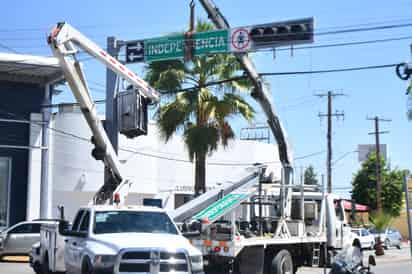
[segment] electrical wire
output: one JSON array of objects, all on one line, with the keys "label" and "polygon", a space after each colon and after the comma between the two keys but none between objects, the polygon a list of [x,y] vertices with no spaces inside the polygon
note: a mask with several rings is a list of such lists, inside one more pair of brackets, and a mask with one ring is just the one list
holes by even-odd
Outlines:
[{"label": "electrical wire", "polygon": [[259,75],[264,76],[272,76],[291,75],[312,74],[330,73],[341,72],[355,71],[368,70],[377,69],[390,68],[395,67],[401,63],[394,63],[392,64],[377,65],[363,66],[353,67],[341,68],[331,69],[319,70],[301,71],[279,72],[273,72],[259,73]]},{"label": "electrical wire", "polygon": [[[125,148],[119,148],[120,151],[128,152],[143,156],[151,157],[166,160],[178,162],[193,163],[189,160],[176,158],[162,156],[133,150]],[[48,129],[54,132],[80,140],[86,142],[91,143],[90,139],[62,130],[57,129],[49,126],[47,126]],[[212,162],[208,162],[207,165],[226,166],[250,166],[255,163],[244,163]],[[42,127],[42,122],[31,121],[26,119],[23,117],[19,117],[19,115],[6,111],[0,109],[2,112],[6,113],[11,116],[18,118],[30,124],[34,124]],[[302,156],[296,157],[295,156],[295,160],[305,159],[311,157],[319,155],[326,151],[321,151]],[[271,164],[280,163],[280,161],[272,161],[268,162],[262,162],[262,164]]]},{"label": "electrical wire", "polygon": [[0,47],[5,49],[9,51],[14,53],[18,53],[19,52],[14,49],[10,47],[5,45],[6,44],[0,43]]},{"label": "electrical wire", "polygon": [[[294,75],[317,74],[330,73],[345,72],[354,71],[369,70],[395,67],[400,63],[394,63],[392,64],[376,65],[339,68],[319,70],[300,71],[278,72],[273,72],[259,73],[260,76],[275,76]],[[236,81],[244,79],[248,79],[246,75],[237,76],[230,78],[217,81],[212,81],[205,84],[201,86],[195,86],[176,90],[170,91],[158,91],[162,94],[170,94],[182,92],[198,90],[197,89],[211,86],[224,84],[232,81]]]}]

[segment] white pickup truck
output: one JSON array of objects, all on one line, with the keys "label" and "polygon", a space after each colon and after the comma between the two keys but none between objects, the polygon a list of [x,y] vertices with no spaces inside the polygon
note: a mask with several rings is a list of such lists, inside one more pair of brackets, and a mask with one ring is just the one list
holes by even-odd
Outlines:
[{"label": "white pickup truck", "polygon": [[[42,242],[39,253],[40,260],[37,264],[44,274],[54,271],[64,271],[68,274],[73,273],[83,274],[98,273],[106,274],[129,273],[189,273],[198,274],[203,273],[203,267],[202,254],[190,244],[188,240],[182,236],[174,223],[164,210],[154,207],[132,206],[98,206],[94,205],[80,208],[69,230],[63,229],[57,223],[53,232],[50,227],[46,228],[48,235],[47,239],[53,240],[58,243],[56,239],[63,238],[64,244],[55,246]],[[55,262],[62,259],[52,258],[63,252],[64,256],[64,269],[55,269]]]}]

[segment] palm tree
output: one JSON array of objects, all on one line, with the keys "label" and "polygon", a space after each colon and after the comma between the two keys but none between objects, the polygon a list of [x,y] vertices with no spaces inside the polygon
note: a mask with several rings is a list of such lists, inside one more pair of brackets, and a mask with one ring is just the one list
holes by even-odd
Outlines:
[{"label": "palm tree", "polygon": [[370,220],[374,227],[378,233],[377,242],[375,246],[375,254],[379,256],[380,255],[384,255],[384,252],[381,239],[379,234],[383,233],[390,224],[392,220],[392,216],[387,213],[383,212],[381,213],[375,213],[375,214],[371,216]]},{"label": "palm tree", "polygon": [[[184,141],[188,151],[190,160],[195,162],[195,196],[206,191],[205,185],[206,173],[206,157],[216,151],[219,145],[227,146],[229,140],[235,137],[234,131],[228,121],[240,114],[246,121],[254,118],[254,109],[236,92],[250,87],[250,83],[244,79],[227,82],[212,87],[205,85],[213,81],[217,81],[241,75],[240,67],[235,57],[229,54],[220,54],[207,56],[195,57],[190,64],[180,60],[152,62],[147,66],[146,79],[153,87],[161,91],[169,91],[178,90],[188,86],[195,86],[189,91],[176,93],[165,98],[166,102],[161,105],[157,113],[157,121],[162,138],[167,142],[176,132],[182,133]],[[198,20],[196,30],[198,32],[209,31],[213,29],[213,25]]]}]

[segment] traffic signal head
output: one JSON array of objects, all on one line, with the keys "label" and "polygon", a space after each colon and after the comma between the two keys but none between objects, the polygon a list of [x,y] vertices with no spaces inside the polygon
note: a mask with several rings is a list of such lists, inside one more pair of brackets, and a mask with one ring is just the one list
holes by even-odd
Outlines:
[{"label": "traffic signal head", "polygon": [[273,48],[273,47],[290,45],[308,43],[313,43],[313,18],[307,18],[305,19],[293,20],[252,26],[250,32],[251,39],[254,43],[254,47],[258,49],[261,48]]}]

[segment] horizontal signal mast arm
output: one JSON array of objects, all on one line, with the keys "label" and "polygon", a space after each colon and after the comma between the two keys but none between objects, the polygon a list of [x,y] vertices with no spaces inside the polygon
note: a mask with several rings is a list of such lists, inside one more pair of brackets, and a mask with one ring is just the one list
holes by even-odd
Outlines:
[{"label": "horizontal signal mast arm", "polygon": [[81,48],[101,62],[120,77],[126,80],[141,92],[143,96],[149,99],[153,102],[159,101],[159,93],[154,89],[145,81],[138,76],[132,71],[122,64],[108,53],[67,23],[63,22],[57,24],[52,31],[48,39],[49,44],[53,44],[55,48],[58,48],[59,46],[68,42],[72,42]]}]

